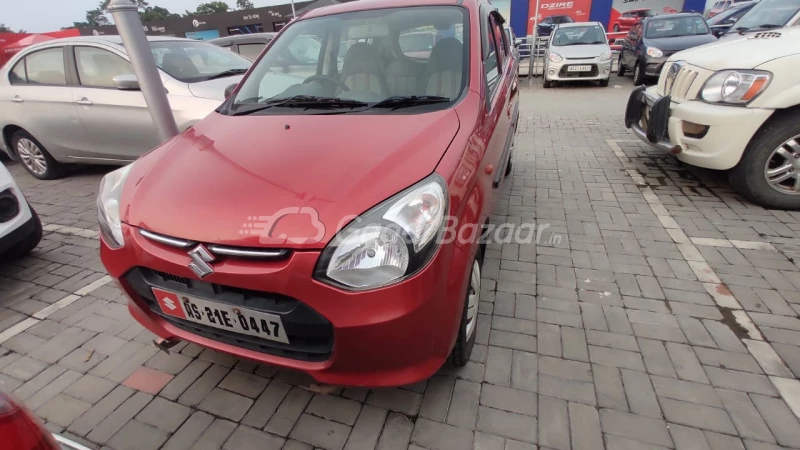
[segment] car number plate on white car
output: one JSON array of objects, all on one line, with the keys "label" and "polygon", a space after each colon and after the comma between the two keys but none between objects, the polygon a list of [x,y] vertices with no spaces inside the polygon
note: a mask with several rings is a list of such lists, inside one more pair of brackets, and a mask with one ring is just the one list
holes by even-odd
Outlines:
[{"label": "car number plate on white car", "polygon": [[578,66],[569,66],[567,70],[569,72],[587,72],[591,71],[591,66],[589,65],[582,65]]},{"label": "car number plate on white car", "polygon": [[151,288],[163,313],[178,318],[216,328],[288,344],[289,342],[280,317],[276,315],[231,305],[211,301],[157,288]]}]

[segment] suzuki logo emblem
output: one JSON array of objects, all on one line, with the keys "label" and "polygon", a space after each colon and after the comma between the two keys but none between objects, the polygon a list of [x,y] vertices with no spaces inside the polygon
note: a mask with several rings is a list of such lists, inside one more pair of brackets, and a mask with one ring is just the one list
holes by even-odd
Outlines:
[{"label": "suzuki logo emblem", "polygon": [[190,251],[188,254],[191,259],[191,261],[188,266],[196,274],[201,278],[202,278],[214,272],[213,268],[209,263],[213,262],[215,258],[206,247],[201,244]]},{"label": "suzuki logo emblem", "polygon": [[177,307],[177,306],[170,298],[166,297],[162,299],[162,301],[166,307],[167,306],[170,310],[174,311]]}]

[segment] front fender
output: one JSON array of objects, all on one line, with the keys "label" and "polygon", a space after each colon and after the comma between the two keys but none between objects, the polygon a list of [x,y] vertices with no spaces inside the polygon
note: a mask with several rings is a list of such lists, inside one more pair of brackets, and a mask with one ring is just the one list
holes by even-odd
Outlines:
[{"label": "front fender", "polygon": [[766,91],[753,101],[750,107],[768,109],[783,109],[798,105],[800,105],[800,73],[796,69],[800,64],[800,54],[795,54],[775,59],[774,59],[756,67],[756,69],[768,71],[772,73],[773,77]]}]

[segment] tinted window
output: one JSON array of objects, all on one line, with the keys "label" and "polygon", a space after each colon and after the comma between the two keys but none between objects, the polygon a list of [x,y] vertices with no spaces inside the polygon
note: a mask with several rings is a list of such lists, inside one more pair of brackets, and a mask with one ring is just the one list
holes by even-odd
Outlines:
[{"label": "tinted window", "polygon": [[238,48],[241,55],[250,60],[253,61],[259,56],[262,50],[266,47],[267,43],[251,43],[247,44],[239,44]]},{"label": "tinted window", "polygon": [[687,16],[685,17],[678,17],[663,19],[650,20],[647,24],[645,33],[645,37],[650,39],[655,38],[662,38],[695,35],[709,34],[710,32],[704,19],[699,16]]},{"label": "tinted window", "polygon": [[571,17],[567,16],[556,16],[554,17],[553,18],[553,23],[557,24],[570,23],[574,23],[574,21]]},{"label": "tinted window", "polygon": [[500,78],[499,61],[498,62],[497,46],[495,40],[495,35],[492,28],[493,22],[489,20],[486,28],[487,34],[486,38],[488,45],[486,58],[484,61],[484,67],[487,85],[490,93],[494,91]]},{"label": "tinted window", "polygon": [[754,6],[737,22],[736,26],[749,28],[767,24],[771,24],[781,26],[786,26],[791,18],[800,10],[800,0],[762,0]]},{"label": "tinted window", "polygon": [[592,26],[581,26],[561,27],[557,29],[553,36],[551,45],[556,46],[579,45],[602,44],[607,42],[605,33],[601,27],[596,25]]},{"label": "tinted window", "polygon": [[40,51],[26,55],[26,64],[28,80],[29,84],[58,85],[66,85],[66,80],[63,55],[63,49],[60,47]]},{"label": "tinted window", "polygon": [[18,62],[13,69],[9,72],[9,80],[12,85],[16,85],[23,84],[27,83],[27,78],[25,72],[25,60],[23,59]]},{"label": "tinted window", "polygon": [[103,49],[92,47],[75,47],[75,54],[80,84],[84,86],[110,88],[114,87],[113,78],[119,75],[133,75],[135,73],[130,63],[117,55]]}]

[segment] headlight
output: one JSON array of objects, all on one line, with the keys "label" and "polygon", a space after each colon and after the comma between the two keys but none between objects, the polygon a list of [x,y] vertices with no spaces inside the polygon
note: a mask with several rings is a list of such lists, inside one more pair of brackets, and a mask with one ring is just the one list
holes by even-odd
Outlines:
[{"label": "headlight", "polygon": [[606,51],[600,55],[600,60],[602,61],[606,61],[611,60],[612,54],[610,50],[608,51]]},{"label": "headlight", "polygon": [[647,55],[656,58],[662,57],[663,56],[663,52],[659,49],[654,47],[651,47],[647,49]]},{"label": "headlight", "polygon": [[550,53],[549,58],[550,61],[556,63],[562,62],[563,60],[563,58],[559,55],[555,53]]},{"label": "headlight", "polygon": [[121,225],[121,220],[119,208],[119,202],[123,187],[133,165],[133,163],[109,173],[102,178],[97,204],[98,209],[101,234],[107,245],[112,248],[116,249],[124,246],[124,240]]},{"label": "headlight", "polygon": [[714,73],[704,84],[700,92],[701,99],[707,102],[714,103],[732,104],[741,105],[749,103],[767,88],[772,76],[771,72],[751,70],[725,70]]},{"label": "headlight", "polygon": [[360,216],[339,232],[323,251],[315,272],[316,278],[339,285],[350,290],[370,289],[401,281],[423,268],[433,255],[438,245],[437,236],[441,235],[448,209],[448,199],[445,181],[436,173],[424,180],[383,202]]}]

